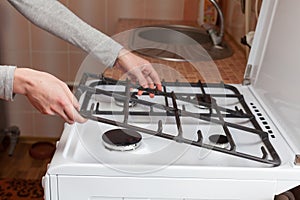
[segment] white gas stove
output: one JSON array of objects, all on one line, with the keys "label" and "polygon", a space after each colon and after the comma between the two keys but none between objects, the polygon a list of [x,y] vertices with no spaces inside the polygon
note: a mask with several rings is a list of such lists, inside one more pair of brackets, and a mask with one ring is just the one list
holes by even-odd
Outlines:
[{"label": "white gas stove", "polygon": [[[222,199],[271,200],[277,195],[300,184],[300,169],[298,155],[300,155],[300,122],[300,93],[293,86],[293,78],[300,73],[300,60],[295,52],[300,41],[278,40],[290,24],[286,22],[282,28],[282,18],[287,20],[300,13],[295,9],[300,7],[300,2],[290,0],[288,1],[264,1],[259,22],[246,73],[244,85],[209,84],[201,83],[163,82],[163,91],[159,91],[147,89],[142,96],[137,96],[137,87],[128,81],[118,81],[93,74],[85,73],[75,93],[81,103],[81,114],[90,120],[83,124],[66,125],[53,158],[43,179],[46,200],[81,199],[212,199]],[[296,39],[300,34],[300,30],[293,30],[289,35]],[[148,92],[156,93],[155,98],[150,98]],[[285,47],[293,50],[291,54],[286,52]],[[288,7],[290,16],[284,15]]]}]

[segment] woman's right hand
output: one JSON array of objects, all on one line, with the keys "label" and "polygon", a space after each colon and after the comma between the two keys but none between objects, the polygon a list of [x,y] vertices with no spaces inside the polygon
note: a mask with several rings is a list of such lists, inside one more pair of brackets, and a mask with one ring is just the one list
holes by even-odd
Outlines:
[{"label": "woman's right hand", "polygon": [[14,75],[14,82],[13,89],[14,93],[19,94],[25,95],[33,106],[43,114],[54,115],[56,114],[60,116],[67,122],[71,124],[75,122],[83,123],[87,120],[81,116],[78,112],[80,106],[78,102],[66,84],[54,76],[48,73],[30,69],[28,68],[16,68]]}]

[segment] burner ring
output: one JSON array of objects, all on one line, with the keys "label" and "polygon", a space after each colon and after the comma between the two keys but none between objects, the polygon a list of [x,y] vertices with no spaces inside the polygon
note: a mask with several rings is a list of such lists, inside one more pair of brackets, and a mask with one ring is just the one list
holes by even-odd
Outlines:
[{"label": "burner ring", "polygon": [[103,143],[106,148],[110,150],[121,151],[126,151],[133,150],[139,147],[141,143],[142,137],[138,132],[132,130],[126,129],[112,129],[114,130],[110,130],[104,133],[102,136]]}]

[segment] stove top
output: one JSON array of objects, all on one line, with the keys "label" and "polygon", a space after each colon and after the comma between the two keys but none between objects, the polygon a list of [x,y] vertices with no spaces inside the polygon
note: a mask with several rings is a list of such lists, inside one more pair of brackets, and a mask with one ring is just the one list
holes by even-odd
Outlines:
[{"label": "stove top", "polygon": [[[128,81],[118,81],[100,76],[86,73],[83,77],[75,93],[81,104],[81,114],[90,120],[84,124],[77,124],[72,137],[77,139],[71,140],[75,148],[66,154],[78,162],[100,163],[118,170],[124,170],[136,173],[157,170],[169,166],[195,166],[270,167],[278,166],[282,163],[276,148],[271,144],[276,140],[275,131],[262,113],[254,98],[247,102],[236,86],[219,83],[205,84],[200,82],[192,83],[175,82],[171,83],[163,81],[163,91],[139,88]],[[139,134],[142,139],[131,147],[117,145],[117,149],[113,148],[104,141],[107,133],[118,134],[119,129],[124,130],[122,135]],[[137,95],[137,90],[145,90],[142,96]],[[155,94],[154,98],[149,97],[150,92]]]}]

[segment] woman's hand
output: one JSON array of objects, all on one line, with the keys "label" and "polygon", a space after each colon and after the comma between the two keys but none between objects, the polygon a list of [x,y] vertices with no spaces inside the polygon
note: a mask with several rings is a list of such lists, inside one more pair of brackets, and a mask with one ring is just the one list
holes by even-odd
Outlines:
[{"label": "woman's hand", "polygon": [[14,76],[14,85],[13,87],[14,93],[26,95],[29,100],[33,106],[43,114],[54,115],[56,114],[60,116],[67,122],[71,124],[75,122],[79,122],[82,123],[86,121],[78,112],[80,106],[78,102],[66,84],[52,75],[47,73],[34,70],[26,68],[16,68]]},{"label": "woman's hand", "polygon": [[[150,63],[150,62],[142,58],[137,56],[130,52],[124,49],[123,48],[120,52],[117,60],[115,66],[116,67],[120,69],[124,72],[128,73],[129,77],[130,77],[132,82],[137,82],[144,88],[148,88],[152,89],[156,88],[161,91],[162,87],[160,79],[157,73]],[[138,91],[138,95],[142,95],[142,91]],[[154,97],[154,94],[150,94],[150,97]]]}]

